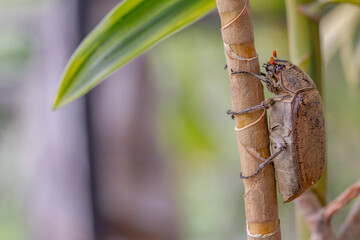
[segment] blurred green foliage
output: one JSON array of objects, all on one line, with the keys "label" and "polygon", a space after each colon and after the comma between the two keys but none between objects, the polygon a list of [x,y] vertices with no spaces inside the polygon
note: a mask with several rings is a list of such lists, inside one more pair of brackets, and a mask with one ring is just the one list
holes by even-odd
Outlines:
[{"label": "blurred green foliage", "polygon": [[0,74],[2,77],[0,81],[0,84],[6,80],[10,78],[15,79],[23,75],[25,70],[29,63],[28,62],[32,50],[29,45],[29,41],[25,33],[17,32],[13,32],[3,32],[0,36]]},{"label": "blurred green foliage", "polygon": [[251,9],[253,14],[269,14],[273,16],[277,14],[282,15],[284,14],[285,8],[285,1],[281,0],[270,0],[264,1],[258,0],[254,0],[252,1],[251,2]]},{"label": "blurred green foliage", "polygon": [[18,7],[20,5],[22,6],[25,5],[42,4],[48,2],[62,1],[60,0],[0,0],[0,7]]},{"label": "blurred green foliage", "polygon": [[[173,185],[174,198],[178,207],[185,240],[234,239],[245,239],[245,222],[242,196],[244,192],[242,182],[239,178],[240,167],[233,121],[224,113],[231,107],[227,73],[224,69],[225,61],[220,31],[220,22],[216,12],[158,45],[147,53],[149,74],[153,80],[156,91],[157,121],[156,132],[169,168],[168,179]],[[352,90],[356,94],[350,94],[340,62],[340,58],[337,53],[326,67],[324,86],[328,139],[329,187],[329,199],[333,199],[358,178],[360,150],[360,92],[358,88]],[[288,58],[286,24],[284,12],[284,1],[267,1],[253,0],[252,5],[256,47],[261,63],[268,60],[273,50],[277,50],[279,58]],[[0,185],[0,239],[13,240],[27,239],[25,235],[25,217],[20,203],[14,200],[14,192],[18,186],[4,166],[0,165],[3,180]],[[17,74],[18,70],[28,67],[29,61],[33,53],[32,48],[26,37],[27,32],[23,29],[23,33],[5,34],[3,30],[0,35],[0,75]],[[20,150],[13,139],[9,145],[9,136],[14,136],[15,129],[6,120],[0,128],[7,128],[8,133],[0,139],[0,164],[13,161],[11,152]],[[293,204],[279,204],[283,239],[293,239],[294,233]],[[345,215],[348,208],[336,216],[333,223],[337,230]],[[4,3],[12,3],[43,2],[40,0],[0,0],[0,5]],[[272,96],[265,90],[267,98]],[[8,112],[0,111],[4,115]]]}]

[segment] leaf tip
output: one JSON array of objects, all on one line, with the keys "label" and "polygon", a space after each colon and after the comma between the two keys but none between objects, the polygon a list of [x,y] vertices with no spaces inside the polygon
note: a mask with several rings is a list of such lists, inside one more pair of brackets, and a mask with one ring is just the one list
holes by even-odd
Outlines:
[{"label": "leaf tip", "polygon": [[56,96],[51,109],[53,111],[57,110],[62,107],[68,104],[70,102],[68,101],[64,101],[64,98],[62,94],[60,94],[60,90],[56,95]]},{"label": "leaf tip", "polygon": [[61,103],[60,99],[57,97],[56,98],[52,106],[51,110],[54,111],[58,109],[62,106]]}]

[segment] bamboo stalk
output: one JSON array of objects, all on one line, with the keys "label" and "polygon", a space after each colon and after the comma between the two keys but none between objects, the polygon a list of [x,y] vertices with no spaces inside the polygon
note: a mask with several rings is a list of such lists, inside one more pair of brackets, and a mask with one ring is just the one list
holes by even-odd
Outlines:
[{"label": "bamboo stalk", "polygon": [[[261,103],[264,99],[263,86],[257,79],[247,74],[231,74],[231,69],[238,71],[247,71],[259,74],[260,68],[254,44],[254,38],[249,0],[217,0],[217,5],[222,24],[222,34],[230,80],[230,88],[233,110],[236,111],[241,111]],[[277,240],[281,239],[280,224],[278,217],[278,210],[275,181],[273,165],[270,164],[258,174],[252,178],[244,180],[245,191],[244,200],[247,223],[247,235],[249,240],[256,239]],[[246,175],[252,174],[258,167],[261,162],[255,158],[247,151],[247,147],[253,147],[264,158],[268,158],[270,155],[267,122],[265,117],[261,117],[264,112],[261,110],[256,112],[235,116],[236,127],[243,130],[237,132],[237,139],[242,171]],[[245,127],[254,122],[257,122],[250,127]]]},{"label": "bamboo stalk", "polygon": [[[317,86],[319,92],[323,97],[322,76],[322,62],[320,46],[319,24],[320,14],[319,12],[310,19],[300,11],[300,6],[314,2],[313,0],[286,0],[287,19],[289,39],[290,60],[306,72],[313,80]],[[327,168],[325,167],[323,174],[320,180],[312,189],[318,198],[322,205],[326,205],[326,187],[327,183],[326,179],[327,175]],[[296,215],[299,240],[308,240],[310,237],[310,233],[299,211],[296,209]]]}]

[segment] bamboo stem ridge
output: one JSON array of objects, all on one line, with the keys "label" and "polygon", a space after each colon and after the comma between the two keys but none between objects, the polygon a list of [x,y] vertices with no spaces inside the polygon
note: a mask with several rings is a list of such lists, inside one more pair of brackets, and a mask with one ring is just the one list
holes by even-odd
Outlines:
[{"label": "bamboo stem ridge", "polygon": [[[222,24],[222,35],[230,80],[230,88],[233,111],[241,111],[259,104],[264,100],[263,85],[254,77],[247,74],[231,74],[231,69],[238,71],[246,71],[258,74],[260,72],[258,59],[254,44],[254,38],[249,0],[217,0],[217,5]],[[247,224],[247,230],[248,240],[258,239],[275,240],[281,239],[280,224],[278,217],[278,211],[274,170],[272,164],[270,164],[254,177],[244,180],[245,192],[244,199]],[[237,132],[237,139],[242,171],[246,175],[250,175],[257,169],[261,162],[246,150],[250,147],[254,149],[266,160],[270,155],[267,123],[266,118],[261,118],[263,111],[259,110],[251,113],[235,116],[236,124],[236,129],[243,129]],[[245,127],[255,122],[258,122],[250,127]]]}]

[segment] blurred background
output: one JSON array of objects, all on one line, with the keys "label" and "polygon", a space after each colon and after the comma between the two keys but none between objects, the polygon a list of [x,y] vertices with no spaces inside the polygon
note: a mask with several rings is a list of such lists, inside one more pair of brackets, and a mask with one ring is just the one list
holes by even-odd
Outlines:
[{"label": "blurred background", "polygon": [[[227,73],[224,69],[225,60],[221,38],[219,17],[215,11],[200,21],[160,43],[145,54],[130,63],[83,98],[55,112],[50,110],[65,64],[80,41],[119,0],[0,0],[0,240],[7,240],[86,240],[92,239],[121,240],[193,240],[244,239],[246,235],[243,202],[244,188],[239,176],[240,168],[233,122],[225,113],[231,107]],[[324,96],[328,136],[328,199],[334,198],[360,177],[360,98],[359,77],[360,60],[359,27],[360,12],[357,7],[344,5],[336,8],[330,7],[321,25],[325,67]],[[256,44],[261,63],[268,60],[273,49],[277,50],[279,58],[288,59],[285,7],[283,0],[251,1]],[[283,204],[279,201],[283,239],[294,239],[295,224],[293,203]],[[348,210],[349,206],[332,221],[337,230]]]}]

